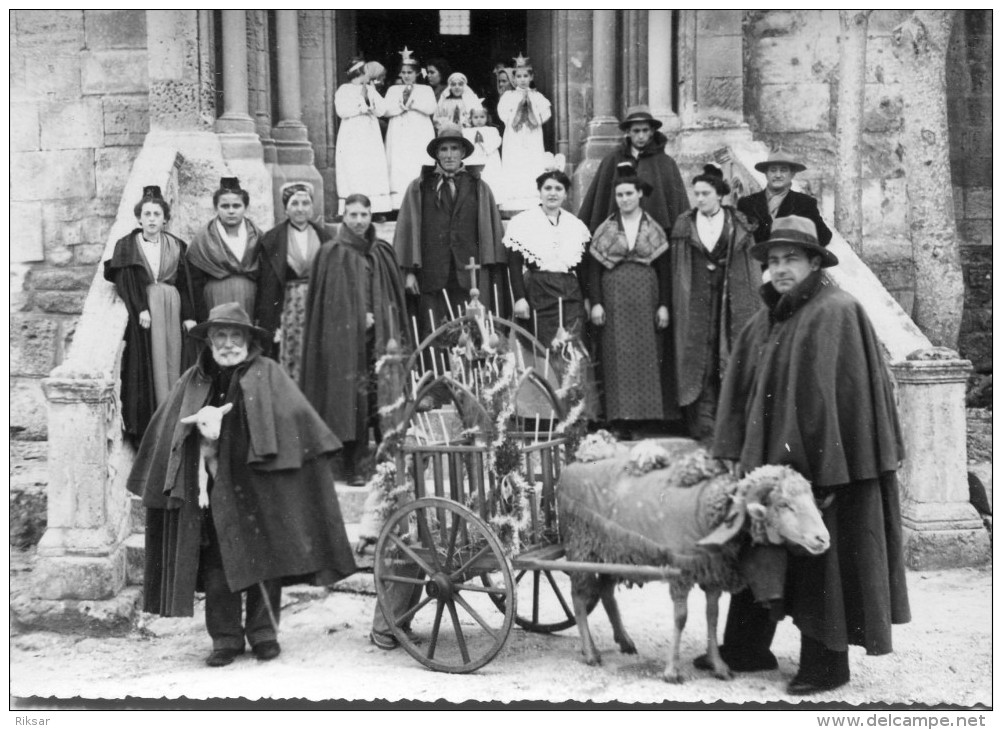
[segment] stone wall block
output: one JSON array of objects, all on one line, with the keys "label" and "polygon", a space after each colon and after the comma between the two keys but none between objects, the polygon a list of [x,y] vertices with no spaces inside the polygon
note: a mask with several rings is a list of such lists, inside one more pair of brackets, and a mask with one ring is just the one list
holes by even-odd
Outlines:
[{"label": "stone wall block", "polygon": [[97,264],[102,260],[105,249],[105,243],[101,243],[81,244],[72,248],[72,261],[74,265]]},{"label": "stone wall block", "polygon": [[700,78],[698,84],[698,96],[700,103],[701,112],[705,113],[711,110],[718,109],[728,110],[740,114],[742,108],[743,90],[741,77],[725,76],[721,77]]},{"label": "stone wall block", "polygon": [[741,22],[741,11],[727,10],[698,10],[697,15],[697,29],[705,35],[716,36],[740,35],[742,31]]},{"label": "stone wall block", "polygon": [[743,72],[742,63],[742,54],[733,52],[735,39],[729,36],[700,39],[697,55],[697,72],[700,78],[711,77],[725,77],[732,76],[741,77]]},{"label": "stone wall block", "polygon": [[109,50],[107,51],[91,51],[83,53],[82,82],[82,90],[84,94],[114,94],[145,93],[149,87],[146,50]]},{"label": "stone wall block", "polygon": [[[128,147],[116,146],[95,150],[95,178],[97,193],[100,198],[114,200],[113,216],[117,211],[117,207],[124,191],[124,187],[140,149],[136,147]],[[141,191],[136,191],[136,198],[137,202]],[[100,211],[102,215],[106,212]]]},{"label": "stone wall block", "polygon": [[125,582],[126,568],[124,550],[119,550],[111,560],[107,557],[97,558],[66,556],[51,560],[40,560],[36,566],[34,579],[39,598],[53,600],[91,600],[96,601],[114,598]]},{"label": "stone wall block", "polygon": [[[768,83],[791,83],[827,81],[833,63],[837,65],[837,45],[830,37],[804,34],[788,37],[764,37],[755,41],[751,50],[751,61],[754,65],[755,74]],[[702,73],[702,49],[701,47],[700,69]],[[742,60],[738,55],[735,60],[740,64]]]},{"label": "stone wall block", "polygon": [[37,290],[82,291],[88,290],[92,281],[94,272],[92,267],[77,267],[73,268],[57,268],[36,270],[32,272],[30,281],[33,288]]},{"label": "stone wall block", "polygon": [[890,35],[873,35],[873,15],[871,15],[866,51],[866,84],[899,84],[902,78],[902,68],[900,60],[896,57],[892,39]]},{"label": "stone wall block", "polygon": [[992,221],[966,219],[957,221],[959,235],[963,244],[970,246],[986,246],[990,247],[992,243]]},{"label": "stone wall block", "polygon": [[808,132],[818,130],[827,130],[829,126],[830,92],[828,83],[802,83],[798,84],[764,84],[759,90],[759,126],[774,133]]},{"label": "stone wall block", "polygon": [[57,48],[68,51],[79,51],[84,45],[84,22],[82,10],[19,10],[11,13],[14,21],[11,30],[13,35],[16,27],[17,42],[20,48],[43,47],[49,49]]},{"label": "stone wall block", "polygon": [[85,23],[87,47],[92,50],[123,49],[145,49],[147,40],[146,27],[146,11],[133,9],[124,10],[85,10]]},{"label": "stone wall block", "polygon": [[24,87],[26,95],[35,98],[44,98],[48,100],[69,99],[78,99],[82,89],[82,69],[81,54],[73,55],[56,55],[51,50],[47,52],[36,52],[25,58]]},{"label": "stone wall block", "polygon": [[12,102],[10,106],[10,151],[31,151],[40,149],[40,127],[38,106],[34,103],[16,103]]},{"label": "stone wall block", "polygon": [[870,178],[862,180],[863,227],[864,235],[888,237],[907,228],[907,197],[906,182],[904,178],[875,179]]},{"label": "stone wall block", "polygon": [[[35,291],[32,297],[35,307],[45,312],[63,314],[82,314],[83,305],[87,295],[86,291],[63,292],[59,291]],[[72,252],[70,252],[66,263],[72,262]]]},{"label": "stone wall block", "polygon": [[41,145],[43,149],[50,150],[88,148],[96,148],[102,145],[104,124],[100,99],[85,98],[74,102],[59,102],[44,104],[41,109]]},{"label": "stone wall block", "polygon": [[41,441],[47,439],[47,427],[46,418],[47,414],[45,397],[42,391],[40,379],[34,378],[12,377],[10,383],[9,401],[10,415],[10,435],[22,440]]},{"label": "stone wall block", "polygon": [[964,204],[964,217],[976,219],[986,219],[991,220],[993,215],[992,208],[992,188],[988,187],[973,187],[965,189]]},{"label": "stone wall block", "polygon": [[55,357],[60,335],[60,327],[57,319],[30,314],[14,313],[10,315],[10,375],[15,376],[46,376],[56,364]]},{"label": "stone wall block", "polygon": [[64,198],[91,198],[95,196],[94,151],[90,149],[62,150],[12,153],[10,159],[11,201],[37,201]]},{"label": "stone wall block", "polygon": [[144,96],[134,97],[111,97],[103,99],[104,127],[104,145],[109,146],[131,145],[141,146],[149,129],[149,109],[148,98]]},{"label": "stone wall block", "polygon": [[42,204],[38,202],[18,203],[12,201],[9,205],[10,221],[10,250],[11,260],[16,262],[39,261],[44,259],[43,229],[42,218]]}]

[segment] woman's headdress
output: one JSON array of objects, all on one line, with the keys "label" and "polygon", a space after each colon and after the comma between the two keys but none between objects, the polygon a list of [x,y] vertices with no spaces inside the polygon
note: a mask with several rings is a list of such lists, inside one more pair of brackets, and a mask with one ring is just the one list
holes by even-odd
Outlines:
[{"label": "woman's headdress", "polygon": [[284,184],[280,189],[283,205],[283,207],[287,206],[290,199],[296,194],[300,192],[306,192],[312,200],[314,196],[314,188],[311,183],[304,181],[297,181]]},{"label": "woman's headdress", "polygon": [[403,50],[398,53],[402,56],[401,67],[410,66],[417,68],[419,64],[416,59],[413,58],[413,52],[406,45]]},{"label": "woman's headdress", "polygon": [[160,187],[155,185],[148,186],[144,186],[143,190],[142,199],[144,201],[155,200],[162,201],[163,198]]},{"label": "woman's headdress", "polygon": [[518,56],[513,58],[515,65],[515,69],[522,68],[526,68],[530,70],[533,68],[530,62],[530,58],[523,56],[521,51]]}]

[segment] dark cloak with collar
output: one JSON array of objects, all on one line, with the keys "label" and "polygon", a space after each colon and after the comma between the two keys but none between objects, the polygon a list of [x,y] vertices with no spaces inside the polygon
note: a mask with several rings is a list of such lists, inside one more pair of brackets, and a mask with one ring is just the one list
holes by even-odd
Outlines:
[{"label": "dark cloak with collar", "polygon": [[186,371],[151,421],[127,481],[128,490],[142,498],[147,511],[144,589],[144,610],[166,616],[192,616],[203,530],[201,520],[210,514],[217,532],[227,583],[233,592],[268,579],[328,585],[357,571],[343,522],[328,459],[341,445],[278,363],[262,356],[255,345],[247,361],[238,366],[225,399],[235,407],[223,418],[217,475],[210,489],[210,512],[198,508],[199,435],[196,426],[179,420],[198,411],[210,397],[214,367],[209,348],[204,349],[198,364]]},{"label": "dark cloak with collar", "polygon": [[[257,298],[255,307],[254,320],[256,325],[274,333],[280,326],[281,315],[285,300],[285,288],[288,266],[288,229],[291,224],[286,220],[272,228],[261,238],[258,253],[260,259]],[[317,234],[321,244],[333,238],[333,232],[329,227],[309,221],[309,224]],[[276,349],[273,343],[266,343],[265,354],[272,355]]]},{"label": "dark cloak with collar", "polygon": [[[104,262],[104,278],[114,283],[118,295],[124,303],[129,314],[124,336],[125,346],[122,356],[121,371],[121,410],[124,432],[137,443],[141,439],[156,408],[156,398],[153,380],[152,349],[149,330],[139,326],[139,313],[148,309],[147,288],[151,283],[145,258],[135,241],[136,236],[141,234],[141,229],[137,228],[116,242],[112,257]],[[186,255],[187,243],[163,230],[162,235],[179,245],[178,269],[171,283],[178,289],[182,316],[177,328],[182,329],[182,348],[181,365],[182,371],[193,364],[198,350],[197,343],[183,331],[183,320],[196,320],[196,308],[190,287],[190,270]]]},{"label": "dark cloak with collar", "polygon": [[722,386],[717,413],[713,455],[719,458],[737,459],[746,472],[762,464],[786,464],[798,470],[812,483],[816,496],[835,495],[823,514],[833,546],[823,556],[791,556],[787,584],[787,610],[803,632],[834,650],[845,650],[848,644],[863,645],[871,655],[891,652],[891,624],[910,621],[902,548],[900,507],[895,472],[904,453],[891,384],[878,339],[860,303],[849,294],[828,283],[821,272],[815,272],[783,297],[769,283],[761,288],[766,304],[745,327],[735,343]]},{"label": "dark cloak with collar", "polygon": [[[478,169],[463,167],[474,180],[478,206],[477,223],[478,264],[485,267],[480,270],[478,286],[482,302],[489,301],[492,286],[498,285],[497,279],[504,276],[504,271],[491,272],[487,267],[507,263],[507,252],[502,243],[503,229],[500,215],[492,190],[481,178]],[[420,269],[422,265],[422,180],[436,174],[437,167],[429,165],[422,168],[420,176],[410,183],[401,203],[395,231],[393,245],[399,265],[404,270]],[[499,293],[507,290],[507,282],[501,281],[498,289]]]},{"label": "dark cloak with collar", "polygon": [[242,276],[256,281],[260,262],[257,249],[263,232],[248,218],[244,218],[247,232],[246,246],[242,259],[238,260],[220,234],[217,226],[219,221],[218,216],[213,218],[195,234],[187,253],[192,281],[192,290],[197,310],[198,322],[204,322],[208,317],[208,308],[205,303],[203,292],[208,279],[222,280],[232,276]]},{"label": "dark cloak with collar", "polygon": [[[709,300],[710,286],[706,268],[708,260],[696,231],[695,216],[697,212],[694,208],[679,216],[671,230],[670,240],[671,288],[670,323],[678,401],[683,406],[693,403],[700,394],[709,357],[705,344],[712,306]],[[727,206],[721,206],[726,216],[725,230],[730,231],[724,264],[726,268],[720,312],[718,353],[721,371],[725,370],[732,344],[745,324],[758,310],[761,303],[758,293],[762,280],[762,265],[751,256],[750,249],[754,242],[752,228],[742,214]]]},{"label": "dark cloak with collar", "polygon": [[392,246],[377,237],[371,225],[363,238],[342,224],[334,240],[323,245],[312,264],[306,308],[301,383],[303,393],[338,438],[344,441],[356,441],[367,433],[369,403],[366,394],[369,381],[367,353],[366,312],[372,311],[374,318],[374,355],[378,360],[385,352],[387,342],[392,336],[400,346],[407,333],[407,317],[402,276]]},{"label": "dark cloak with collar", "polygon": [[684,181],[675,160],[664,152],[668,139],[660,132],[655,132],[649,144],[634,158],[631,153],[630,137],[625,137],[619,147],[603,159],[580,206],[578,216],[588,227],[592,233],[612,214],[617,212],[614,184],[617,177],[617,165],[622,162],[631,162],[636,168],[638,177],[653,186],[653,193],[641,199],[641,206],[665,231],[669,231],[676,218],[690,207]]}]

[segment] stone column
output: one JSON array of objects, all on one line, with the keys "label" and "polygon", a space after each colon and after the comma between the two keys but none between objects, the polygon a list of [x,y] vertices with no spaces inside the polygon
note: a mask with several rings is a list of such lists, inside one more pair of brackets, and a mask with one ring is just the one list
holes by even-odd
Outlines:
[{"label": "stone column", "polygon": [[122,439],[115,431],[120,425],[114,418],[115,382],[107,380],[69,380],[50,378],[43,385],[49,404],[49,446],[48,525],[38,547],[39,560],[35,571],[36,595],[44,599],[106,600],[111,598],[125,587],[126,573],[124,542],[128,529],[128,495],[109,478],[109,444]]},{"label": "stone column", "polygon": [[[302,181],[311,183],[315,187],[314,208],[319,221],[323,219],[324,196],[322,178],[314,166],[314,153],[309,141],[307,129],[302,120],[299,42],[299,19],[297,10],[277,10],[275,14],[278,70],[279,123],[271,130],[276,146],[278,161],[286,181]],[[274,192],[276,223],[285,219],[284,210],[281,204],[280,186],[276,184]]]},{"label": "stone column", "polygon": [[247,10],[221,10],[222,16],[224,114],[216,120],[216,128],[224,157],[232,173],[240,179],[242,187],[249,192],[254,209],[252,216],[256,224],[266,230],[274,224],[273,188],[271,176],[264,163],[264,149],[249,111],[248,70],[248,37]]},{"label": "stone column", "polygon": [[648,10],[648,99],[652,115],[665,124],[661,131],[678,130],[679,119],[672,106],[674,50],[674,40],[672,30],[672,10]]},{"label": "stone column", "polygon": [[148,52],[150,131],[210,131],[215,116],[211,56],[206,57],[204,39],[209,35],[207,25],[212,15],[205,11],[185,10],[146,10]]},{"label": "stone column", "polygon": [[616,88],[616,69],[618,62],[616,35],[616,10],[593,10],[592,15],[592,91],[593,95],[592,116],[587,126],[587,135],[584,147],[584,158],[574,173],[575,202],[580,202],[603,158],[617,147],[623,136],[618,127],[616,112],[617,93]]},{"label": "stone column", "polygon": [[987,564],[991,559],[991,550],[987,533],[978,514],[970,503],[967,481],[965,391],[966,380],[971,370],[971,362],[959,359],[955,352],[940,347],[910,354],[907,360],[892,364],[892,370],[898,385],[899,416],[904,427],[905,457],[899,476],[902,498],[902,518],[906,563],[910,569],[927,570]]}]

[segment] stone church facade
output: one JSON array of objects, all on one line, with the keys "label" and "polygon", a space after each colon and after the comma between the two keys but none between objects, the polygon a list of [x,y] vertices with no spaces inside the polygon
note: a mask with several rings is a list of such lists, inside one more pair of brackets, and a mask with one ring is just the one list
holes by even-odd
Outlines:
[{"label": "stone church facade", "polygon": [[[212,214],[210,197],[221,174],[237,174],[252,195],[250,215],[265,230],[281,216],[276,190],[287,179],[310,179],[322,192],[327,220],[336,210],[334,148],[338,125],[332,100],[348,58],[359,52],[383,63],[393,77],[404,44],[421,60],[442,55],[482,94],[494,62],[524,52],[534,60],[536,86],[554,103],[554,119],[546,127],[547,149],[566,154],[579,200],[601,157],[622,137],[616,125],[627,106],[646,103],[665,125],[670,150],[687,178],[715,159],[740,190],[751,191],[763,182],[751,167],[777,145],[803,158],[809,168],[797,181],[820,199],[823,216],[832,221],[839,21],[837,11],[618,10],[434,11],[287,10],[21,10],[10,12],[11,154],[11,442],[64,441],[69,447],[50,450],[50,469],[74,464],[72,483],[55,476],[49,486],[48,529],[39,547],[47,599],[108,598],[126,582],[123,546],[130,532],[129,507],[115,483],[132,459],[115,430],[116,358],[126,315],[96,270],[110,244],[134,225],[131,209],[144,184],[160,184],[175,210],[171,230],[186,240]],[[932,365],[905,362],[909,353],[929,345],[908,318],[914,288],[901,145],[903,120],[899,71],[892,48],[892,31],[911,11],[881,10],[870,17],[865,88],[863,178],[865,265],[847,250],[839,284],[862,296],[879,289],[873,308],[893,363],[905,417],[963,431],[962,395],[968,364],[991,358],[991,11],[958,11],[947,62],[952,182],[958,231],[961,238],[967,296],[958,360]],[[953,473],[935,495],[914,481],[911,519],[920,533],[925,523],[966,531],[977,517],[957,506],[966,487]],[[931,376],[941,388],[953,424],[924,414],[925,400],[910,400],[908,383],[925,383]],[[67,557],[90,559],[96,576],[84,579]],[[447,11],[459,22],[459,34],[443,33]]]}]

